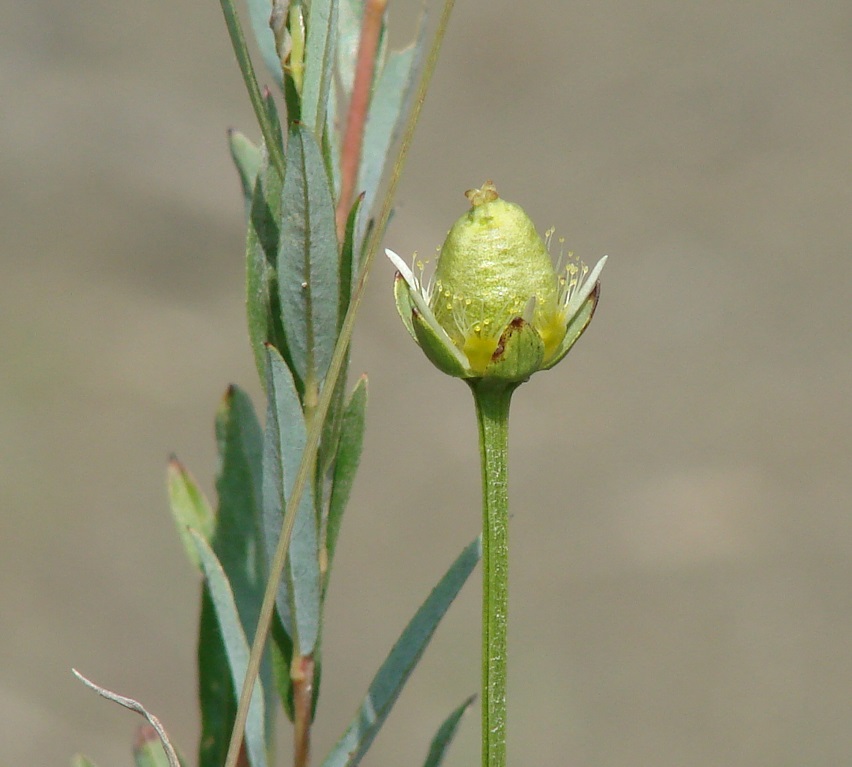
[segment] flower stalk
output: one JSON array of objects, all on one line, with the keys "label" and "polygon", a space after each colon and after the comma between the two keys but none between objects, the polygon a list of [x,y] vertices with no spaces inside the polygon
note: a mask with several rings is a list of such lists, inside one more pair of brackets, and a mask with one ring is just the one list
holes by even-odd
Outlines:
[{"label": "flower stalk", "polygon": [[508,444],[510,399],[517,385],[495,385],[484,378],[470,383],[474,398],[478,423],[483,495],[483,559],[482,626],[482,686],[481,711],[482,767],[506,767],[506,717],[508,600]]},{"label": "flower stalk", "polygon": [[482,719],[482,767],[506,767],[506,711],[508,599],[508,420],[512,392],[536,372],[551,368],[564,358],[590,323],[599,299],[599,277],[607,258],[601,258],[593,269],[563,253],[556,268],[549,253],[552,229],[542,238],[522,207],[501,199],[492,181],[464,193],[472,207],[454,223],[441,247],[433,275],[426,279],[422,262],[415,260],[411,268],[393,251],[385,251],[397,270],[394,287],[397,310],[407,330],[432,363],[444,373],[465,380],[474,394],[479,433],[483,496]]}]

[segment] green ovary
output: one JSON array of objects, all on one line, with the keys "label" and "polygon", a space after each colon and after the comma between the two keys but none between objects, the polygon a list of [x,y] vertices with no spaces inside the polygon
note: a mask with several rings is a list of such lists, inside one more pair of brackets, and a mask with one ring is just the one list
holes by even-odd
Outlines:
[{"label": "green ovary", "polygon": [[551,357],[564,337],[565,327],[557,307],[558,283],[548,251],[532,222],[520,206],[500,199],[488,183],[482,189],[468,192],[474,206],[453,225],[442,247],[436,268],[431,307],[437,320],[456,344],[467,356],[473,370],[482,374],[496,350],[501,332],[515,318],[522,315],[531,297],[536,297],[533,324],[545,343],[545,357]]}]

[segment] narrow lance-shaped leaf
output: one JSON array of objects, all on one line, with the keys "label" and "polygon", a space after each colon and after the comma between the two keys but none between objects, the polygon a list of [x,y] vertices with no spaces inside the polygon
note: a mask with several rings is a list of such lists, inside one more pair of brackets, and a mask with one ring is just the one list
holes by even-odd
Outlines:
[{"label": "narrow lance-shaped leaf", "polygon": [[481,544],[478,538],[464,550],[436,586],[405,629],[373,680],[366,696],[349,727],[324,762],[322,767],[353,767],[359,763],[386,719],[401,690],[423,653],[441,619],[472,571],[481,556]]},{"label": "narrow lance-shaped leaf", "polygon": [[251,26],[264,64],[278,87],[283,89],[283,79],[282,66],[276,48],[275,38],[270,25],[270,18],[272,10],[272,3],[268,0],[247,0]]},{"label": "narrow lance-shaped leaf", "polygon": [[453,711],[441,725],[432,740],[427,756],[424,767],[439,767],[442,763],[448,747],[455,736],[462,716],[475,700],[475,696],[471,696]]},{"label": "narrow lance-shaped leaf", "polygon": [[326,578],[327,584],[335,552],[343,514],[347,505],[362,451],[365,423],[367,399],[367,377],[362,375],[348,400],[343,416],[334,464],[332,486],[326,530],[327,573]]},{"label": "narrow lance-shaped leaf", "polygon": [[284,172],[284,159],[280,139],[280,135],[276,136],[274,117],[270,112],[268,103],[264,98],[258,85],[253,65],[250,57],[240,21],[232,0],[220,0],[220,4],[235,54],[238,61],[246,88],[263,136],[269,150],[272,163],[282,176]]},{"label": "narrow lance-shaped leaf", "polygon": [[365,192],[364,208],[368,211],[372,209],[383,173],[386,160],[390,153],[390,148],[402,126],[407,112],[406,108],[416,84],[425,36],[422,28],[417,39],[408,49],[390,52],[376,82],[365,128],[363,150],[359,172],[358,189]]},{"label": "narrow lance-shaped leaf", "polygon": [[334,206],[321,153],[311,134],[301,125],[291,127],[287,157],[288,172],[282,190],[279,252],[277,275],[283,325],[294,371],[303,382],[318,385],[326,374],[337,337],[337,320],[339,288],[338,255]]},{"label": "narrow lance-shaped leaf", "polygon": [[179,534],[187,555],[194,566],[200,570],[200,564],[195,546],[188,532],[188,528],[195,528],[207,541],[212,538],[214,526],[214,514],[209,502],[189,471],[173,456],[169,462],[167,470],[167,486],[171,509]]},{"label": "narrow lance-shaped leaf", "polygon": [[305,126],[317,136],[321,133],[325,123],[325,113],[332,76],[334,57],[337,41],[338,0],[311,0],[307,24],[307,36],[305,52],[305,67],[302,94],[301,120]]},{"label": "narrow lance-shaped leaf", "polygon": [[339,299],[340,305],[338,318],[341,326],[348,309],[358,276],[361,252],[358,232],[362,229],[365,210],[363,205],[364,195],[360,194],[356,199],[347,219],[340,261],[340,287]]},{"label": "narrow lance-shaped leaf", "polygon": [[277,268],[282,180],[274,167],[264,157],[255,185],[246,243],[247,297],[247,313],[249,336],[259,376],[264,386],[266,382],[266,344],[270,343],[278,349],[287,361],[291,358],[281,321],[281,312],[278,285]]},{"label": "narrow lance-shaped leaf", "polygon": [[[253,640],[265,588],[267,569],[262,506],[262,471],[263,433],[249,396],[236,386],[230,386],[216,415],[216,432],[219,460],[216,482],[218,505],[213,547],[233,590],[243,630],[249,640]],[[261,668],[261,678],[266,696],[267,731],[271,734],[274,721],[275,690],[269,656],[265,655]]]},{"label": "narrow lance-shaped leaf", "polygon": [[[303,415],[291,373],[275,348],[267,347],[267,387],[269,402],[264,442],[263,475],[263,501],[266,547],[270,557],[278,543],[285,510],[305,447],[306,433]],[[284,626],[302,655],[310,655],[316,643],[320,620],[320,583],[318,554],[317,523],[313,493],[306,489],[296,514],[288,554],[288,563],[276,602]]]},{"label": "narrow lance-shaped leaf", "polygon": [[231,128],[228,132],[228,142],[232,158],[238,171],[245,201],[246,215],[250,215],[253,194],[257,175],[262,161],[261,149],[254,145],[245,135]]},{"label": "narrow lance-shaped leaf", "polygon": [[[241,625],[233,593],[225,573],[212,549],[200,535],[193,534],[213,604],[230,666],[231,680],[235,690],[241,690],[246,674],[249,655],[249,646]],[[265,720],[262,685],[258,679],[252,693],[245,733],[245,745],[251,767],[267,767],[267,758],[265,735]]]}]

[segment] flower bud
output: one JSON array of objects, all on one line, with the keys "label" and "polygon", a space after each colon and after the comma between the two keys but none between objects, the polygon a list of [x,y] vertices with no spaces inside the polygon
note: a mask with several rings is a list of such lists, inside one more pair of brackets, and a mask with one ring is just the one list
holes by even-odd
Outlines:
[{"label": "flower bud", "polygon": [[550,368],[564,356],[589,323],[600,293],[597,278],[606,259],[602,259],[587,280],[588,268],[572,260],[557,273],[545,244],[522,207],[500,199],[492,182],[487,182],[482,188],[466,192],[472,208],[452,226],[441,249],[433,279],[424,285],[421,264],[418,276],[394,253],[386,251],[398,270],[396,288],[397,308],[407,328],[433,363],[448,374],[467,379],[491,378],[509,383],[520,383],[538,370]]}]

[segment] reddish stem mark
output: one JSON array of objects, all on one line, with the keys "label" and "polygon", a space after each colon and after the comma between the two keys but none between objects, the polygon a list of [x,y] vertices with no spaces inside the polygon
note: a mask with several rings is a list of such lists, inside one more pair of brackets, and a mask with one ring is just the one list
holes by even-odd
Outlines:
[{"label": "reddish stem mark", "polygon": [[339,241],[343,241],[347,218],[354,199],[355,188],[362,150],[364,130],[371,94],[376,57],[384,13],[387,5],[387,0],[367,0],[365,5],[353,89],[349,106],[341,156],[341,190],[336,213],[336,222]]}]

